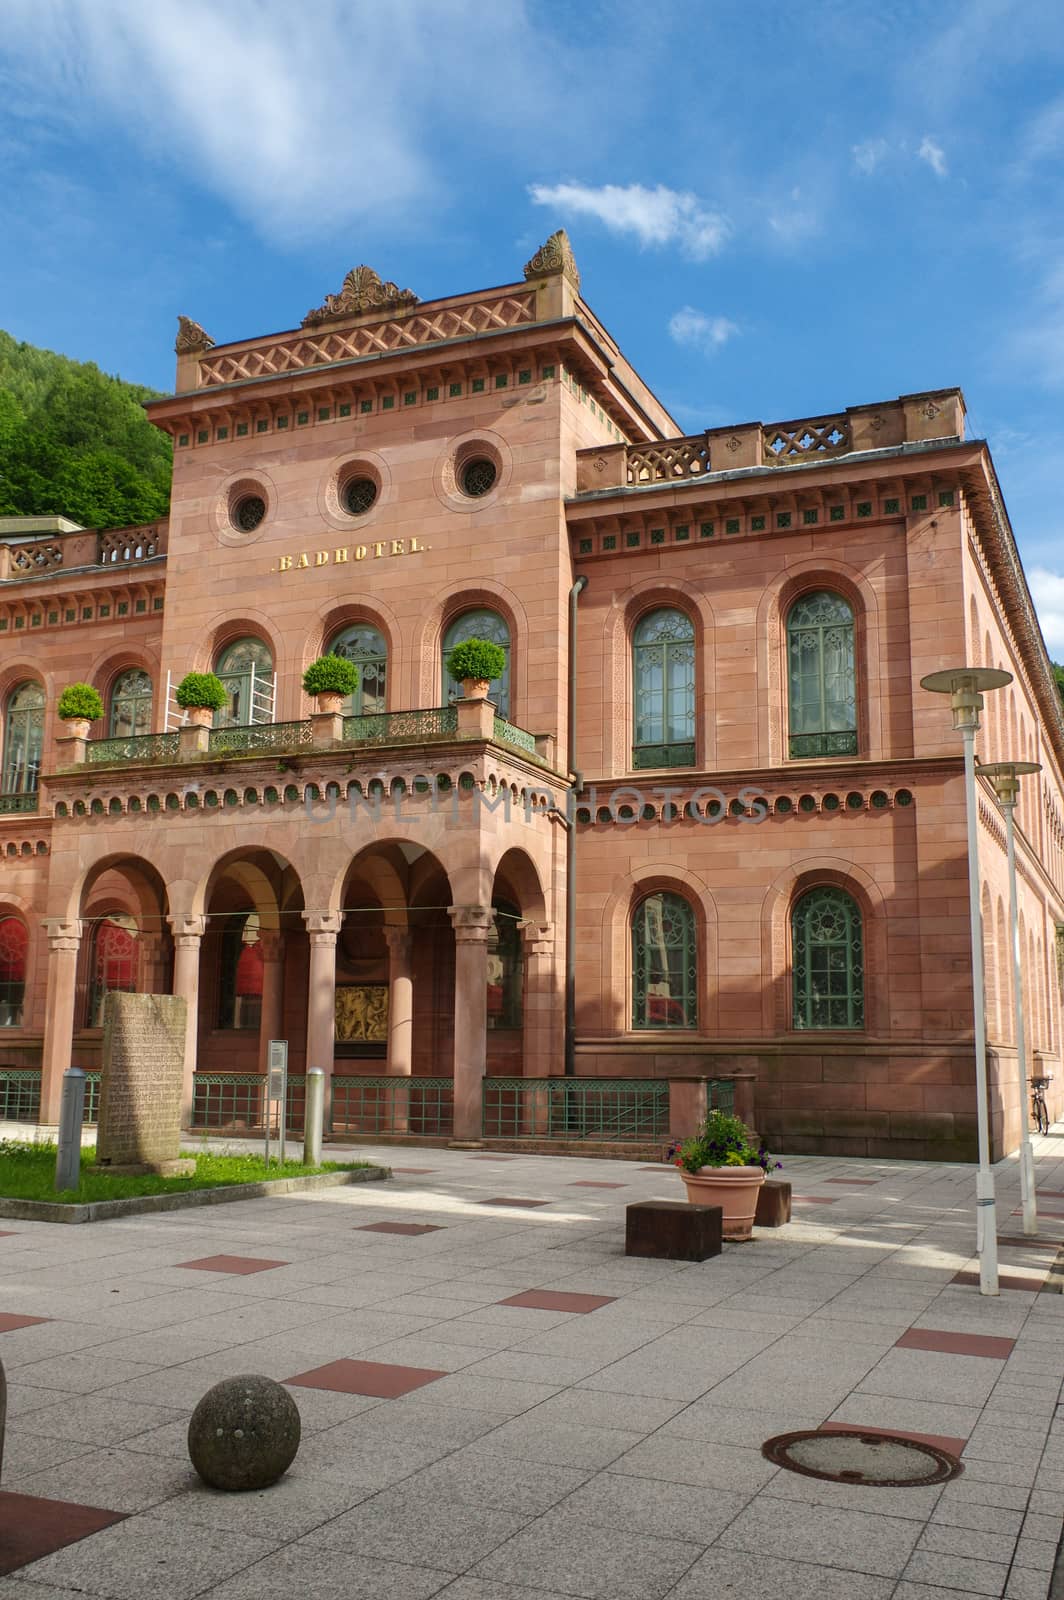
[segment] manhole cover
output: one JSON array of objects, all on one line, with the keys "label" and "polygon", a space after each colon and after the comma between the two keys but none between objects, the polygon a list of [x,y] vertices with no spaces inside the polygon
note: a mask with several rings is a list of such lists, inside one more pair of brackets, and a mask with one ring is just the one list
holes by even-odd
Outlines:
[{"label": "manhole cover", "polygon": [[762,1445],[762,1454],[776,1465],[803,1475],[860,1486],[919,1487],[945,1482],[963,1472],[961,1461],[936,1446],[899,1436],[874,1433],[827,1432],[812,1430],[789,1433],[771,1438]]}]

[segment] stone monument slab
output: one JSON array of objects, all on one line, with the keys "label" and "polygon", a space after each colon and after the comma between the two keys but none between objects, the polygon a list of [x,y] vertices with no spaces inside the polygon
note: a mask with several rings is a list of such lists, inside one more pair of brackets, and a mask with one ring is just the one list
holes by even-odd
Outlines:
[{"label": "stone monument slab", "polygon": [[107,1171],[161,1171],[174,1176],[179,1154],[185,1031],[186,1001],[179,996],[111,992],[106,996],[96,1166]]}]

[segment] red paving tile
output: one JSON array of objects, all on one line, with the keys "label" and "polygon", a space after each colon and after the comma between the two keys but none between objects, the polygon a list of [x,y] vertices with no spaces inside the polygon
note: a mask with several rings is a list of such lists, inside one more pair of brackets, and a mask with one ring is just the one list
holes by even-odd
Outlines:
[{"label": "red paving tile", "polygon": [[[999,1272],[999,1288],[1032,1292],[1038,1292],[1045,1281],[1045,1274],[1031,1277]],[[978,1286],[981,1280],[978,1271],[963,1270],[953,1276],[951,1283]]]},{"label": "red paving tile", "polygon": [[477,1202],[479,1205],[524,1208],[534,1208],[546,1205],[552,1202],[545,1200],[540,1200],[524,1198],[506,1197],[497,1197]]},{"label": "red paving tile", "polygon": [[[0,1575],[6,1575],[57,1550],[125,1519],[125,1514],[83,1505],[0,1490]],[[32,1591],[32,1584],[27,1586],[27,1592]]]},{"label": "red paving tile", "polygon": [[528,1290],[502,1300],[496,1303],[505,1306],[585,1314],[615,1301],[617,1297],[547,1290]]},{"label": "red paving tile", "polygon": [[792,1195],[792,1204],[832,1204],[837,1203],[836,1197],[806,1196]]},{"label": "red paving tile", "polygon": [[1013,1247],[1017,1247],[1057,1254],[1060,1248],[1060,1241],[1055,1239],[1048,1239],[1035,1236],[998,1234],[998,1244]]},{"label": "red paving tile", "polygon": [[370,1231],[408,1236],[416,1236],[441,1230],[441,1225],[421,1224],[391,1221],[383,1221],[359,1226],[355,1231]]},{"label": "red paving tile", "polygon": [[1043,1189],[1037,1191],[1039,1198],[1046,1198],[1058,1200],[1064,1200],[1064,1191],[1054,1191]]},{"label": "red paving tile", "polygon": [[1004,1360],[1011,1354],[1016,1341],[1005,1337],[956,1333],[943,1330],[919,1328],[911,1328],[896,1341],[895,1347],[958,1355],[983,1357]]},{"label": "red paving tile", "polygon": [[853,1424],[828,1422],[822,1425],[822,1431],[835,1433],[844,1432],[899,1437],[935,1446],[953,1455],[959,1456],[965,1447],[968,1439],[962,1437],[944,1436],[914,1432],[905,1430]]},{"label": "red paving tile", "polygon": [[10,1313],[0,1313],[0,1333],[17,1330],[21,1328],[46,1322],[53,1319]]},{"label": "red paving tile", "polygon": [[397,1398],[448,1375],[442,1371],[343,1358],[284,1380],[288,1385],[383,1398]]},{"label": "red paving tile", "polygon": [[823,1181],[829,1184],[851,1186],[877,1186],[880,1180],[849,1178],[831,1178]]},{"label": "red paving tile", "polygon": [[0,1238],[5,1237],[17,1236],[16,1232],[11,1230],[0,1230]]},{"label": "red paving tile", "polygon": [[220,1254],[217,1255],[177,1264],[181,1268],[243,1275],[247,1275],[288,1265],[288,1261],[244,1257],[233,1255]]},{"label": "red paving tile", "polygon": [[628,1186],[620,1183],[602,1182],[588,1180],[577,1180],[568,1185],[570,1187],[586,1187],[596,1189],[612,1190],[619,1189]]}]

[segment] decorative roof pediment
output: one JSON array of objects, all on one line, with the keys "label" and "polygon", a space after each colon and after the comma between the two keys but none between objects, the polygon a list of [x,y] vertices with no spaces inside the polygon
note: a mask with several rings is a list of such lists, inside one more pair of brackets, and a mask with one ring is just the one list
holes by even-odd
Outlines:
[{"label": "decorative roof pediment", "polygon": [[363,264],[349,271],[338,294],[327,295],[323,305],[308,312],[301,323],[302,327],[315,327],[325,322],[367,312],[394,311],[409,308],[419,303],[419,298],[410,289],[400,289],[396,283],[382,280],[372,268]]},{"label": "decorative roof pediment", "polygon": [[214,347],[215,341],[204,329],[201,325],[184,315],[178,315],[179,329],[175,343],[175,353],[179,355],[201,353]]},{"label": "decorative roof pediment", "polygon": [[526,280],[543,275],[561,273],[568,277],[579,292],[580,276],[566,231],[560,229],[553,233],[524,266],[524,276]]}]

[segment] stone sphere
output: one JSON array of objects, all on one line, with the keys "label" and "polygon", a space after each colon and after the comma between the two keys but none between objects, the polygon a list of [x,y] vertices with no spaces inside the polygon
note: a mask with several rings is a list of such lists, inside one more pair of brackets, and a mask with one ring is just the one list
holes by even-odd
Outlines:
[{"label": "stone sphere", "polygon": [[300,1443],[301,1427],[299,1410],[290,1394],[281,1384],[265,1376],[250,1374],[227,1378],[208,1391],[196,1406],[189,1423],[188,1449],[193,1468],[208,1485],[227,1492],[263,1489],[277,1481],[293,1461]]}]

